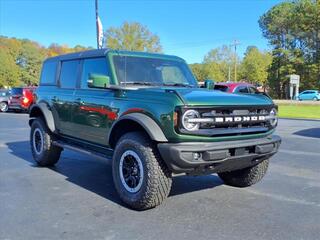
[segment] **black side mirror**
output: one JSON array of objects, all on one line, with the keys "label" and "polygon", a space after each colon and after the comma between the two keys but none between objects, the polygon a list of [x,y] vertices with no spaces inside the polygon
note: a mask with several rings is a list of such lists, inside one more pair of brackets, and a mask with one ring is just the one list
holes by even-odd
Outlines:
[{"label": "black side mirror", "polygon": [[211,90],[215,89],[214,88],[215,83],[214,82],[213,80],[205,80],[204,83],[204,88]]}]

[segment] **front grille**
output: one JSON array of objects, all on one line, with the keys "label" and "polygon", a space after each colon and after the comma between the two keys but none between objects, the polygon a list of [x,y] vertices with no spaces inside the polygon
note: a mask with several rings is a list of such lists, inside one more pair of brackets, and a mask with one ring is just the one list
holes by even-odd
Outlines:
[{"label": "front grille", "polygon": [[[200,118],[212,119],[212,122],[200,123],[200,128],[196,131],[188,131],[181,126],[179,127],[179,131],[184,134],[200,135],[207,136],[223,136],[246,135],[261,133],[264,133],[272,129],[269,120],[265,118],[269,115],[270,110],[275,106],[269,105],[267,106],[257,106],[229,107],[229,106],[209,108],[191,108],[197,110],[200,114]],[[190,108],[185,108],[181,110],[181,115],[182,114]]]}]

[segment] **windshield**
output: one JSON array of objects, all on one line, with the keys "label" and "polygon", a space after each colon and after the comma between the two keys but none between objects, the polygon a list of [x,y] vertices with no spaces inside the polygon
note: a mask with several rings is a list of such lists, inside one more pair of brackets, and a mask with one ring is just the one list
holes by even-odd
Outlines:
[{"label": "windshield", "polygon": [[113,60],[117,77],[119,84],[125,84],[148,85],[154,85],[192,87],[197,87],[197,83],[194,77],[186,64],[183,62],[165,59],[151,58],[145,57],[123,56],[114,56]]},{"label": "windshield", "polygon": [[11,95],[22,95],[23,91],[23,89],[21,88],[12,88],[11,93]]}]

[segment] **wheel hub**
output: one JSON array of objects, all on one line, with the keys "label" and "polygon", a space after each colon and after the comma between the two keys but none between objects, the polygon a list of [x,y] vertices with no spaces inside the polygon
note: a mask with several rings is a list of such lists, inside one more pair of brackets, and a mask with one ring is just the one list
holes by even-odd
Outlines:
[{"label": "wheel hub", "polygon": [[33,133],[33,148],[35,152],[39,155],[42,153],[43,147],[43,136],[41,130],[38,128],[36,128]]},{"label": "wheel hub", "polygon": [[131,150],[126,150],[122,155],[120,159],[119,168],[120,179],[125,189],[131,193],[135,193],[139,191],[142,185],[144,175],[143,174],[143,167],[142,162],[140,158],[135,152]]}]

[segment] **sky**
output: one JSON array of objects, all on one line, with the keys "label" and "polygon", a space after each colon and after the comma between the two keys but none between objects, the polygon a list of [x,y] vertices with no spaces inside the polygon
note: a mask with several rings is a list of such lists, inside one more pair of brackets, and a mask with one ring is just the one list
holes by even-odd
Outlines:
[{"label": "sky", "polygon": [[[190,63],[202,62],[205,55],[212,49],[224,45],[230,45],[236,39],[240,44],[237,51],[241,58],[247,47],[253,45],[263,50],[269,49],[267,40],[263,38],[258,22],[260,16],[273,6],[281,0],[172,0],[99,0],[99,13],[104,30],[112,26],[117,28],[125,21],[138,22],[148,27],[151,32],[159,36],[164,53],[180,56]],[[26,38],[36,41],[45,46],[49,46],[51,43],[66,44],[71,47],[78,45],[96,47],[95,10],[94,0],[0,0],[0,35],[19,38]]]}]

